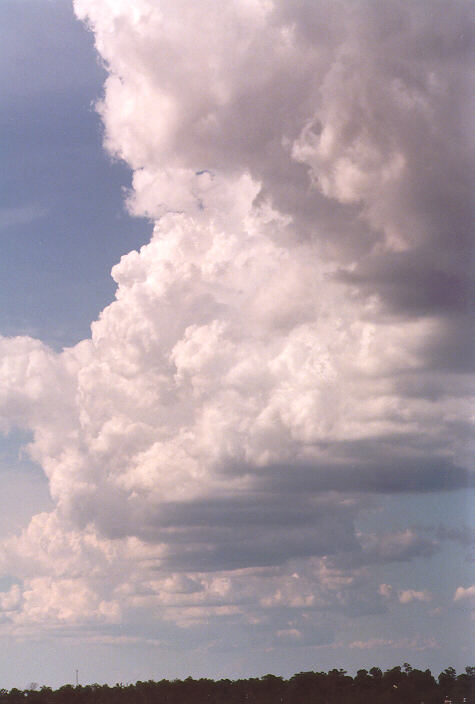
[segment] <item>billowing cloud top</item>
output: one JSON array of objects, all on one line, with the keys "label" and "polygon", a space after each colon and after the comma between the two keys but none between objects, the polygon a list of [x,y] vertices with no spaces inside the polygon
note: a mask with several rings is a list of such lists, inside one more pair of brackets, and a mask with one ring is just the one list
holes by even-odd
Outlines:
[{"label": "billowing cloud top", "polygon": [[[92,325],[92,338],[58,354],[31,338],[2,339],[0,410],[5,429],[17,424],[34,433],[29,451],[47,473],[56,510],[34,518],[25,533],[4,546],[4,565],[21,564],[26,586],[22,597],[17,586],[3,598],[17,627],[36,621],[76,621],[89,603],[88,617],[111,622],[143,608],[185,623],[209,613],[258,613],[273,606],[382,608],[375,583],[372,605],[358,591],[367,564],[433,553],[437,544],[410,532],[368,540],[355,533],[354,520],[368,492],[451,489],[468,483],[469,384],[468,125],[466,110],[469,2],[418,2],[231,0],[222,5],[210,0],[75,0],[76,15],[90,26],[109,75],[100,106],[107,149],[134,169],[128,209],[155,222],[151,243],[124,256],[111,272],[117,284],[116,299]],[[407,589],[399,601],[427,601],[423,592]],[[61,595],[42,601],[41,593]]]}]

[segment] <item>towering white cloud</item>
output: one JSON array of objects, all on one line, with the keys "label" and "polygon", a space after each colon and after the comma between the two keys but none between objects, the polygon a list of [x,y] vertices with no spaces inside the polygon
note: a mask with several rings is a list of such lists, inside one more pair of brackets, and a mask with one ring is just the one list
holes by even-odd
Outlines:
[{"label": "towering white cloud", "polygon": [[[129,209],[155,221],[151,243],[124,256],[111,272],[117,284],[116,299],[92,325],[92,338],[58,354],[29,338],[2,339],[0,414],[5,428],[18,424],[34,433],[29,450],[47,474],[56,508],[51,515],[36,516],[24,534],[4,545],[5,570],[16,563],[26,581],[21,598],[16,590],[1,595],[0,605],[18,628],[32,622],[76,623],[80,613],[103,624],[136,617],[140,609],[184,625],[211,615],[260,619],[264,610],[343,608],[349,613],[384,609],[377,583],[359,565],[431,554],[438,546],[413,534],[378,541],[356,535],[354,521],[367,492],[451,488],[467,483],[466,439],[469,426],[467,361],[459,351],[466,334],[467,291],[466,119],[463,110],[468,2],[433,3],[235,0],[219,5],[207,0],[75,0],[76,14],[89,24],[109,74],[99,109],[104,122],[106,148],[134,169]],[[302,632],[275,619],[276,639]],[[424,599],[411,589],[401,602]]]}]

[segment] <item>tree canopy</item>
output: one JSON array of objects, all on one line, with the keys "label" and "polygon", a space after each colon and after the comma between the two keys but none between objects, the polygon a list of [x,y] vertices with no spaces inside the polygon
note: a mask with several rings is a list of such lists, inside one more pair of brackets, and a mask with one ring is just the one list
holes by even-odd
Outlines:
[{"label": "tree canopy", "polygon": [[343,669],[333,669],[326,673],[314,671],[300,672],[287,679],[267,673],[264,677],[233,680],[225,679],[217,680],[188,678],[184,680],[139,681],[134,684],[117,684],[113,686],[97,684],[72,686],[67,684],[55,690],[45,686],[23,690],[15,689],[0,689],[0,704],[17,704],[27,702],[31,704],[307,704],[442,704],[446,701],[456,704],[475,704],[475,667],[466,667],[463,673],[457,674],[453,667],[447,667],[436,679],[428,669],[424,671],[412,668],[408,663],[383,671],[377,667],[359,670],[353,678]]}]

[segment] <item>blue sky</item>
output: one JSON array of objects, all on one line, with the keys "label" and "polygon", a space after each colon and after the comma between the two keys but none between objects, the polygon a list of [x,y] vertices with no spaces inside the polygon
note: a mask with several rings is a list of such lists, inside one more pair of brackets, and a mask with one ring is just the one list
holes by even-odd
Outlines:
[{"label": "blue sky", "polygon": [[2,204],[1,321],[3,334],[32,334],[59,348],[76,342],[89,334],[90,323],[113,297],[115,288],[108,272],[123,253],[144,243],[150,232],[150,226],[138,219],[130,219],[124,211],[121,188],[130,186],[130,172],[122,163],[112,161],[101,149],[102,127],[93,105],[100,95],[105,74],[94,54],[92,38],[74,18],[68,3],[23,0],[19,3],[2,0],[1,49],[3,71],[0,76],[2,97]]},{"label": "blue sky", "polygon": [[470,292],[468,187],[467,46],[464,30],[469,4],[401,3],[235,2],[218,12],[210,2],[76,0],[75,8],[57,0],[0,0],[2,186],[0,289],[0,508],[0,589],[1,687],[72,683],[78,667],[81,682],[112,682],[165,677],[285,674],[308,669],[390,667],[405,661],[436,673],[450,664],[462,670],[473,652],[470,606],[474,596],[469,523],[472,506],[469,441],[474,420],[470,400]]}]

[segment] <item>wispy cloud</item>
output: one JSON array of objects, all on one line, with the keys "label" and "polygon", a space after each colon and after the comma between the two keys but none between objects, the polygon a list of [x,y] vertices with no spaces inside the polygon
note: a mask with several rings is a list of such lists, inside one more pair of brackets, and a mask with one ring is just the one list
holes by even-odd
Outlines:
[{"label": "wispy cloud", "polygon": [[407,638],[392,640],[394,639],[374,638],[363,641],[354,641],[348,645],[350,648],[354,648],[362,650],[377,650],[378,648],[401,649],[418,652],[423,652],[427,650],[432,650],[440,648],[439,643],[434,639],[419,636],[413,639]]},{"label": "wispy cloud", "polygon": [[0,208],[0,229],[6,229],[15,226],[28,224],[46,216],[48,212],[47,208],[31,204],[17,207],[5,208]]}]

